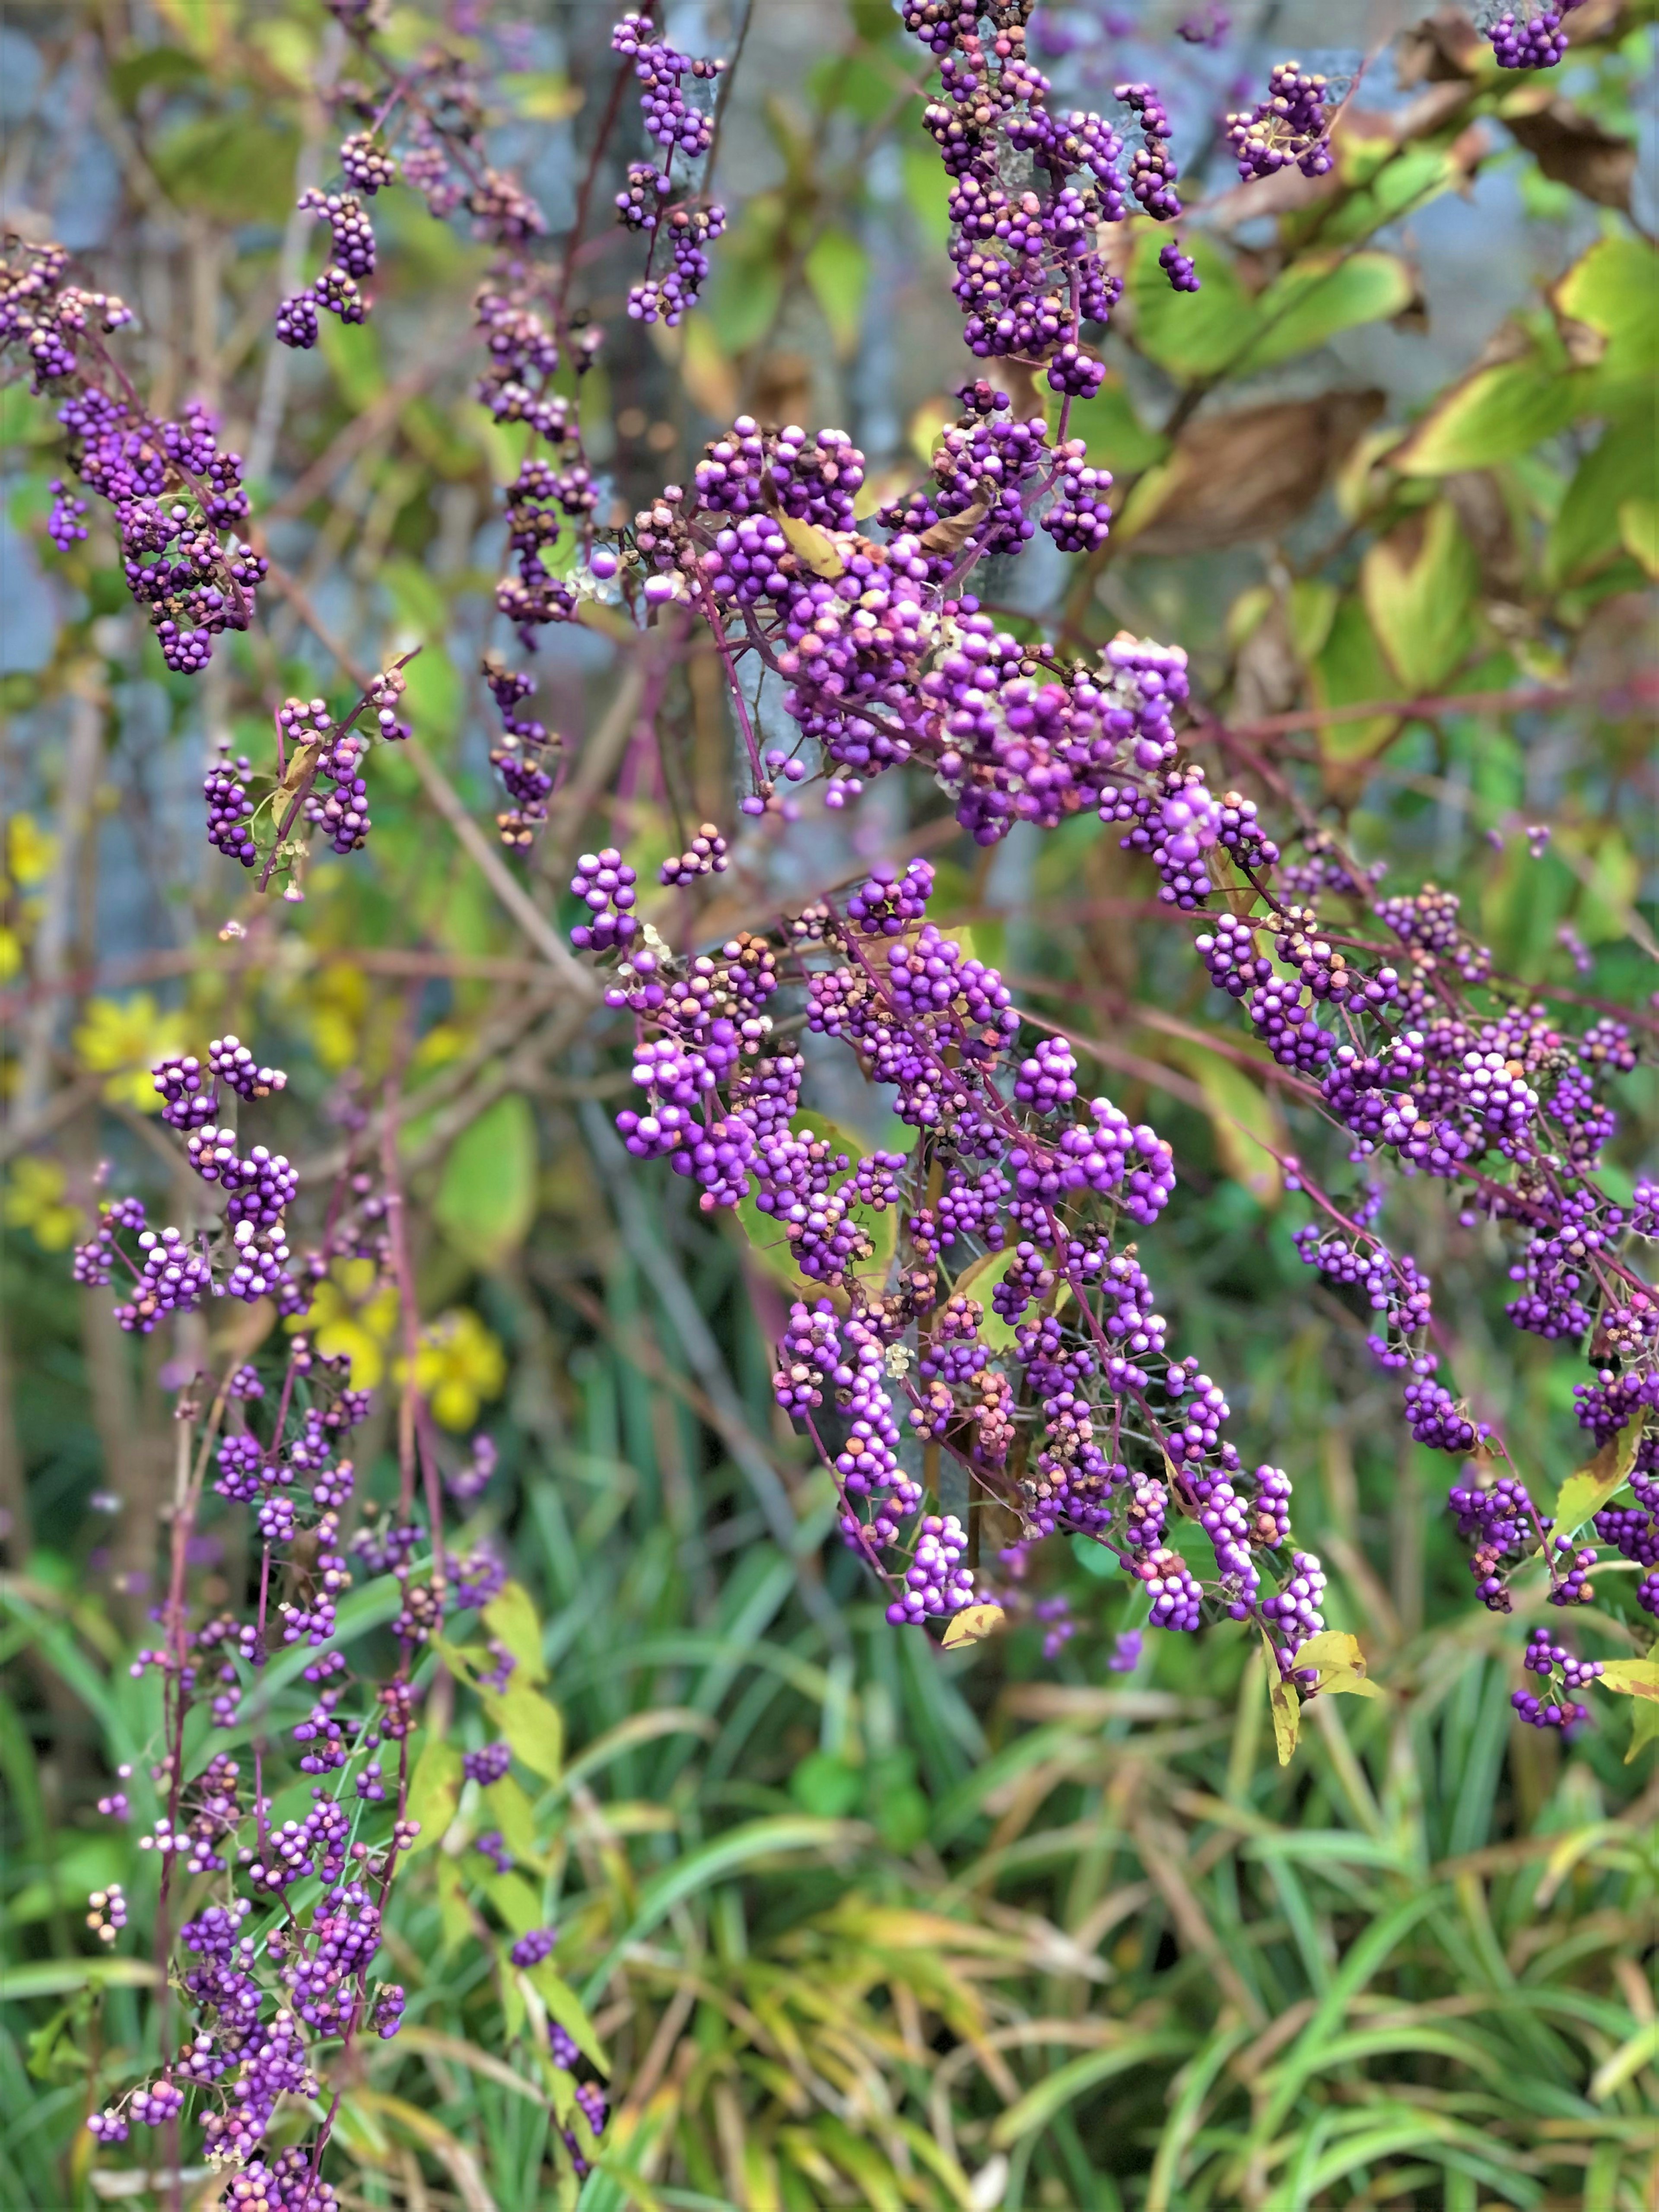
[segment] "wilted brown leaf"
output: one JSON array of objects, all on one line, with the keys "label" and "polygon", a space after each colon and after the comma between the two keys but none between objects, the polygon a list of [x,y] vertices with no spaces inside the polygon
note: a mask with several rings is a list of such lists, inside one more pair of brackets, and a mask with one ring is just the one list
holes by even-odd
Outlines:
[{"label": "wilted brown leaf", "polygon": [[1179,555],[1229,545],[1282,532],[1314,501],[1357,441],[1382,411],[1386,397],[1378,390],[1328,392],[1311,400],[1282,402],[1199,418],[1184,431],[1171,458],[1147,478],[1139,514],[1132,502],[1119,534],[1131,536],[1139,551]]},{"label": "wilted brown leaf", "polygon": [[[1565,98],[1543,95],[1537,104],[1518,112],[1507,106],[1501,119],[1521,146],[1534,158],[1544,177],[1567,185],[1594,203],[1630,213],[1632,189],[1639,155],[1635,142],[1607,131],[1599,122]],[[1533,88],[1531,96],[1537,97],[1542,88]]]},{"label": "wilted brown leaf", "polygon": [[960,551],[988,512],[988,501],[978,498],[960,513],[937,521],[922,532],[918,542],[926,552],[953,555]]},{"label": "wilted brown leaf", "polygon": [[1395,50],[1395,69],[1398,82],[1405,88],[1426,82],[1436,83],[1466,80],[1476,74],[1487,45],[1468,15],[1450,6],[1441,8],[1401,35]]}]

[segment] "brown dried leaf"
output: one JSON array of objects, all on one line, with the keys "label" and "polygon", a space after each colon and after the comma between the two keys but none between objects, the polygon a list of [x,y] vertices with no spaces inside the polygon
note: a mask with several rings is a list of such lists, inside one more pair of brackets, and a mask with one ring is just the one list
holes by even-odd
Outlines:
[{"label": "brown dried leaf", "polygon": [[1447,82],[1474,78],[1488,48],[1469,16],[1454,7],[1443,7],[1402,34],[1395,51],[1397,82],[1407,88],[1422,82]]},{"label": "brown dried leaf", "polygon": [[1533,156],[1545,178],[1567,185],[1595,204],[1630,213],[1632,189],[1639,158],[1636,142],[1608,131],[1596,120],[1565,98],[1545,96],[1538,105],[1517,112],[1507,106],[1501,119],[1522,147]]},{"label": "brown dried leaf", "polygon": [[1312,400],[1282,402],[1201,417],[1183,431],[1174,453],[1148,483],[1141,515],[1127,508],[1119,534],[1132,536],[1139,550],[1161,555],[1194,552],[1278,535],[1314,501],[1357,441],[1383,410],[1386,396],[1378,390],[1329,392]]},{"label": "brown dried leaf", "polygon": [[979,498],[957,514],[941,519],[922,532],[918,542],[924,551],[952,556],[960,551],[983,521],[988,511],[988,502]]}]

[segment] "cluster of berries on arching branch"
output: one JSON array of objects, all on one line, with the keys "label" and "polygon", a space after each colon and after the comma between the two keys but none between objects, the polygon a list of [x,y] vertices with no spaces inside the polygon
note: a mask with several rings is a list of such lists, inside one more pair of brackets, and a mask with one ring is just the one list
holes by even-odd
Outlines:
[{"label": "cluster of berries on arching branch", "polygon": [[[1335,1170],[1286,1158],[1286,1180],[1315,1209],[1297,1241],[1303,1260],[1352,1296],[1413,1437],[1460,1462],[1452,1498],[1484,1601],[1506,1608],[1516,1570],[1540,1561],[1554,1604],[1584,1602],[1601,1547],[1659,1547],[1646,1505],[1584,1538],[1500,1502],[1522,1486],[1500,1436],[1447,1384],[1430,1278],[1384,1235],[1385,1172],[1441,1181],[1462,1223],[1493,1222],[1509,1246],[1516,1328],[1605,1348],[1578,1405],[1595,1446],[1659,1409],[1658,1310],[1638,1243],[1659,1228],[1649,1186],[1622,1207],[1597,1177],[1616,1120],[1608,1087],[1636,1064],[1628,1026],[1605,1014],[1574,1024],[1498,975],[1445,890],[1390,891],[1326,830],[1298,829],[1284,853],[1249,796],[1213,787],[1183,743],[1189,704],[1185,654],[1127,635],[1084,659],[1002,630],[966,586],[981,557],[1018,552],[1040,526],[1074,549],[1109,512],[1079,456],[985,385],[966,387],[927,486],[878,512],[878,539],[853,522],[865,461],[842,433],[738,423],[708,447],[690,489],[669,485],[604,561],[643,618],[678,605],[714,628],[750,756],[747,814],[793,809],[784,791],[818,784],[832,808],[905,761],[929,769],[978,842],[1093,811],[1150,864],[1159,900],[1273,1065],[1281,1096],[1311,1115]],[[1021,1545],[993,1565],[904,1454],[905,1425],[961,1462],[972,1487],[1018,1515],[1025,1542],[1058,1528],[1099,1535],[1152,1584],[1151,1624],[1188,1629],[1226,1612],[1267,1627],[1287,1673],[1312,1620],[1319,1569],[1279,1527],[1289,1482],[1267,1469],[1279,1534],[1267,1543],[1255,1486],[1218,1430],[1221,1387],[1169,1357],[1140,1261],[1115,1241],[1118,1214],[1149,1223],[1175,1172],[1151,1131],[1122,1131],[1104,1098],[1080,1121],[1070,1050],[1052,1036],[1025,1042],[1006,988],[927,923],[925,866],[806,912],[767,942],[747,937],[680,963],[650,934],[623,853],[583,860],[581,948],[623,957],[609,1001],[635,1014],[643,1108],[619,1118],[628,1150],[695,1178],[706,1208],[744,1201],[781,1220],[805,1294],[780,1359],[779,1402],[811,1420],[842,1486],[845,1535],[889,1581],[894,1620],[952,1610],[989,1585],[1018,1601]],[[800,1119],[801,1060],[769,1045],[776,994],[814,1030],[845,1039],[920,1135],[910,1153],[864,1159]],[[744,670],[754,661],[777,676],[795,742],[766,748],[742,710]],[[1216,1542],[1214,1578],[1200,1578],[1164,1536],[1184,1515]],[[1659,1445],[1644,1436],[1632,1452],[1638,1478]]]},{"label": "cluster of berries on arching branch", "polygon": [[[248,629],[267,563],[234,531],[250,513],[238,453],[220,449],[214,416],[195,401],[170,420],[150,416],[107,339],[133,322],[132,313],[118,297],[67,283],[70,258],[64,246],[10,240],[0,269],[0,348],[28,371],[33,392],[51,397],[66,437],[70,465],[82,484],[107,504],[118,536],[126,588],[149,619],[169,669],[193,674],[206,667],[219,634]],[[87,502],[70,498],[60,485],[50,532],[61,549],[86,536]]]}]

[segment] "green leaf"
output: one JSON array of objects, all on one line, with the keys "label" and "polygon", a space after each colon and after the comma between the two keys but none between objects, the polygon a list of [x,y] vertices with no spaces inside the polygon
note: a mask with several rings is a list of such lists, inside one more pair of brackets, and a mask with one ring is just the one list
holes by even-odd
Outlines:
[{"label": "green leaf", "polygon": [[[1352,706],[1394,696],[1399,689],[1387,665],[1361,601],[1352,595],[1344,598],[1335,611],[1328,638],[1311,672],[1317,704],[1331,708]],[[1317,734],[1322,758],[1335,765],[1365,759],[1377,751],[1400,727],[1398,716],[1381,715],[1322,726]]]},{"label": "green leaf", "polygon": [[425,740],[442,743],[453,739],[459,730],[463,718],[465,698],[462,679],[446,648],[432,640],[442,631],[422,633],[424,649],[407,667],[405,703],[411,727]]},{"label": "green leaf", "polygon": [[521,1583],[510,1581],[484,1607],[482,1619],[489,1635],[502,1644],[516,1661],[518,1672],[529,1682],[539,1684],[548,1680],[548,1671],[543,1657],[543,1631],[532,1599]]},{"label": "green leaf", "polygon": [[805,258],[804,269],[806,278],[829,325],[837,355],[845,359],[856,349],[861,330],[870,274],[869,257],[861,245],[848,232],[832,225],[822,233]]},{"label": "green leaf", "polygon": [[411,1778],[406,1808],[406,1818],[419,1824],[420,1832],[413,1846],[413,1854],[422,1851],[439,1843],[454,1818],[462,1778],[462,1757],[459,1749],[447,1740],[428,1735]]},{"label": "green leaf", "polygon": [[1659,1702],[1659,1660],[1650,1658],[1604,1662],[1601,1673],[1597,1679],[1603,1688],[1646,1700]]},{"label": "green leaf", "polygon": [[532,1866],[538,1871],[545,1871],[545,1859],[538,1846],[533,1811],[530,1799],[515,1778],[509,1773],[482,1792],[492,1820],[514,1860]]},{"label": "green leaf", "polygon": [[510,1746],[515,1758],[532,1771],[550,1781],[558,1781],[562,1769],[564,1726],[558,1708],[514,1674],[505,1692],[481,1691],[480,1695],[489,1719]]},{"label": "green leaf", "polygon": [[439,1908],[442,1951],[447,1955],[471,1939],[475,1933],[475,1923],[459,1868],[455,1861],[441,1854],[437,1861],[435,1880]]},{"label": "green leaf", "polygon": [[925,242],[942,254],[950,244],[952,226],[949,210],[950,182],[933,149],[907,146],[902,153],[902,174],[905,197]]},{"label": "green leaf", "polygon": [[244,114],[201,118],[175,125],[159,142],[151,158],[157,177],[175,204],[230,222],[272,221],[274,211],[292,204],[298,139],[293,130],[255,121]]},{"label": "green leaf", "polygon": [[1004,1279],[1015,1255],[1015,1246],[1010,1243],[1000,1251],[988,1253],[975,1260],[956,1277],[951,1289],[973,1297],[983,1306],[984,1313],[979,1333],[981,1340],[994,1351],[1010,1350],[1015,1340],[1015,1328],[994,1310],[991,1303],[992,1291]]},{"label": "green leaf", "polygon": [[1484,467],[1516,458],[1559,432],[1571,417],[1579,396],[1574,377],[1535,353],[1477,371],[1440,398],[1389,458],[1389,466],[1403,475],[1434,477]]},{"label": "green leaf", "polygon": [[538,1891],[515,1871],[495,1874],[484,1885],[484,1893],[509,1931],[517,1938],[543,1925],[544,1918]]},{"label": "green leaf", "polygon": [[1659,1741],[1659,1701],[1638,1698],[1633,1700],[1632,1738],[1624,1764],[1632,1764],[1649,1743]]},{"label": "green leaf", "polygon": [[[1121,375],[1109,374],[1091,398],[1073,398],[1067,422],[1068,435],[1084,438],[1089,465],[1121,474],[1138,473],[1163,459],[1168,451],[1168,440],[1142,424]],[[1051,400],[1049,410],[1051,426],[1058,421],[1059,403]]]},{"label": "green leaf", "polygon": [[1546,563],[1551,581],[1558,585],[1580,574],[1615,551],[1622,538],[1621,504],[1636,487],[1653,485],[1656,477],[1656,427],[1651,412],[1644,411],[1612,424],[1578,465],[1550,528]]},{"label": "green leaf", "polygon": [[632,1919],[589,1976],[583,1996],[589,2003],[604,1990],[623,1953],[653,1930],[685,1899],[708,1892],[721,1880],[760,1859],[800,1850],[824,1853],[851,1840],[842,1823],[799,1814],[769,1816],[743,1824],[665,1867],[646,1881],[641,1888]]},{"label": "green leaf", "polygon": [[83,1989],[150,1987],[159,1979],[156,1970],[149,1962],[132,1958],[88,1958],[82,1960],[49,1960],[6,1965],[0,1977],[7,2002],[68,1994]]},{"label": "green leaf", "polygon": [[794,1768],[789,1778],[789,1793],[806,1813],[827,1818],[842,1818],[856,1810],[864,1790],[860,1771],[830,1753],[819,1748],[807,1754]]},{"label": "green leaf", "polygon": [[580,1996],[556,1972],[548,1960],[528,1970],[528,1978],[554,2020],[562,2026],[599,2070],[608,2075],[611,2069],[602,2045]]},{"label": "green leaf", "polygon": [[1469,651],[1473,640],[1471,614],[1480,580],[1480,563],[1449,501],[1437,501],[1422,517],[1414,517],[1370,548],[1361,566],[1361,594],[1376,633],[1402,684],[1412,693],[1430,692],[1444,682]]},{"label": "green leaf", "polygon": [[1601,1509],[1629,1477],[1640,1441],[1640,1421],[1632,1423],[1600,1448],[1589,1463],[1565,1481],[1553,1510],[1554,1534],[1569,1536]]},{"label": "green leaf", "polygon": [[1234,374],[1249,374],[1322,345],[1343,331],[1397,315],[1411,302],[1416,287],[1410,270],[1396,254],[1366,250],[1344,258],[1338,253],[1312,255],[1295,262],[1257,297],[1254,307],[1260,332],[1232,367]]},{"label": "green leaf", "polygon": [[1655,371],[1659,368],[1659,252],[1651,246],[1620,230],[1601,237],[1557,283],[1549,297],[1559,318],[1595,334],[1604,343],[1600,360],[1585,374],[1578,397],[1589,411],[1615,411],[1633,399],[1648,412]]},{"label": "green leaf", "polygon": [[1283,1182],[1277,1156],[1288,1148],[1288,1138],[1279,1106],[1249,1073],[1218,1053],[1196,1042],[1182,1041],[1169,1045],[1170,1055],[1190,1071],[1203,1093],[1218,1152],[1228,1175],[1248,1189],[1266,1207],[1277,1204]]},{"label": "green leaf", "polygon": [[1126,2033],[1124,2039],[1103,2050],[1086,2051],[1055,2068],[1001,2115],[991,2130],[991,2142],[998,2148],[1007,2148],[1048,2128],[1068,2104],[1100,2083],[1155,2059],[1184,2055],[1193,2048],[1194,2038],[1177,2031],[1159,2030],[1139,2034]]},{"label": "green leaf", "polygon": [[510,1093],[493,1103],[454,1140],[446,1159],[432,1212],[450,1243],[477,1267],[496,1268],[523,1241],[535,1216],[537,1202],[538,1147],[534,1114],[529,1101],[522,1093]]},{"label": "green leaf", "polygon": [[1195,294],[1174,294],[1158,262],[1158,241],[1150,235],[1139,240],[1130,276],[1130,290],[1134,307],[1134,342],[1140,351],[1179,378],[1194,378],[1227,368],[1248,346],[1258,325],[1257,308],[1238,280],[1231,259],[1202,234],[1187,241],[1200,275],[1201,289]]},{"label": "green leaf", "polygon": [[1618,507],[1619,532],[1623,544],[1650,577],[1659,578],[1659,497],[1648,495],[1626,499]]},{"label": "green leaf", "polygon": [[108,66],[110,87],[122,106],[131,111],[136,106],[139,94],[150,86],[159,84],[173,90],[198,84],[206,72],[201,60],[179,46],[158,46],[128,52]]}]

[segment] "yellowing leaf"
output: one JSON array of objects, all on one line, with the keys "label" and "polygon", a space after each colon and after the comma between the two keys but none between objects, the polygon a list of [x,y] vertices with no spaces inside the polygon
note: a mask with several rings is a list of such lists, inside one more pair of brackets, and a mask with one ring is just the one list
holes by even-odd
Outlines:
[{"label": "yellowing leaf", "polygon": [[542,1630],[532,1600],[521,1584],[509,1581],[484,1607],[482,1619],[489,1635],[504,1645],[517,1663],[517,1672],[528,1682],[541,1684],[549,1678],[542,1654]]},{"label": "yellowing leaf", "polygon": [[1293,1663],[1297,1670],[1316,1669],[1316,1689],[1320,1694],[1353,1694],[1378,1698],[1382,1693],[1366,1676],[1366,1662],[1357,1638],[1344,1632],[1323,1631],[1307,1640],[1294,1654]]},{"label": "yellowing leaf", "polygon": [[1598,1680],[1602,1688],[1644,1699],[1659,1702],[1659,1660],[1650,1658],[1606,1662]]},{"label": "yellowing leaf", "polygon": [[1624,1764],[1632,1764],[1649,1743],[1659,1741],[1659,1701],[1638,1698],[1633,1703],[1632,1738]]},{"label": "yellowing leaf", "polygon": [[481,1694],[487,1715],[521,1764],[549,1781],[557,1781],[562,1769],[563,1723],[557,1707],[515,1675],[504,1692],[482,1691]]},{"label": "yellowing leaf", "polygon": [[412,1850],[416,1854],[439,1843],[454,1817],[462,1777],[462,1755],[448,1741],[428,1735],[411,1778],[406,1808],[406,1818],[419,1824],[419,1832]]},{"label": "yellowing leaf", "polygon": [[1575,378],[1535,353],[1479,370],[1443,395],[1390,457],[1390,466],[1407,476],[1441,476],[1515,459],[1562,428],[1572,415],[1577,398]]},{"label": "yellowing leaf", "polygon": [[1413,518],[1369,549],[1361,568],[1361,592],[1376,634],[1402,684],[1412,692],[1429,692],[1443,682],[1467,654],[1472,642],[1471,612],[1480,579],[1480,565],[1449,501],[1437,501],[1423,518]]},{"label": "yellowing leaf", "polygon": [[827,579],[837,578],[845,572],[845,562],[833,537],[829,532],[804,520],[775,512],[772,517],[791,549],[812,573]]},{"label": "yellowing leaf", "polygon": [[965,1607],[955,1613],[946,1627],[943,1639],[943,1648],[949,1650],[975,1643],[1006,1628],[1006,1616],[1000,1604],[988,1603]]},{"label": "yellowing leaf", "polygon": [[991,1303],[992,1292],[1005,1277],[1015,1255],[1015,1246],[1007,1243],[1000,1251],[988,1253],[970,1263],[956,1279],[951,1288],[975,1298],[985,1310],[979,1334],[981,1340],[994,1352],[1010,1349],[1015,1341],[1015,1328],[994,1310]]},{"label": "yellowing leaf", "polygon": [[1603,1507],[1630,1475],[1640,1439],[1640,1422],[1632,1422],[1600,1448],[1589,1463],[1565,1481],[1554,1510],[1554,1534],[1569,1535]]},{"label": "yellowing leaf", "polygon": [[77,1060],[83,1069],[106,1076],[102,1096],[112,1103],[125,1103],[144,1114],[159,1113],[163,1102],[155,1087],[153,1068],[164,1054],[182,1048],[185,1038],[179,1015],[161,1012],[151,994],[141,993],[124,1000],[94,997],[88,1002],[83,1019],[74,1033],[73,1042]]},{"label": "yellowing leaf", "polygon": [[1282,1766],[1289,1765],[1297,1746],[1299,1731],[1299,1700],[1292,1685],[1281,1677],[1275,1649],[1264,1630],[1262,1638],[1266,1650],[1266,1680],[1279,1763]]},{"label": "yellowing leaf", "polygon": [[1298,258],[1255,299],[1255,312],[1261,331],[1236,365],[1235,374],[1248,374],[1317,347],[1345,330],[1399,314],[1412,301],[1416,288],[1410,269],[1395,254],[1366,250],[1343,258],[1335,252]]}]

